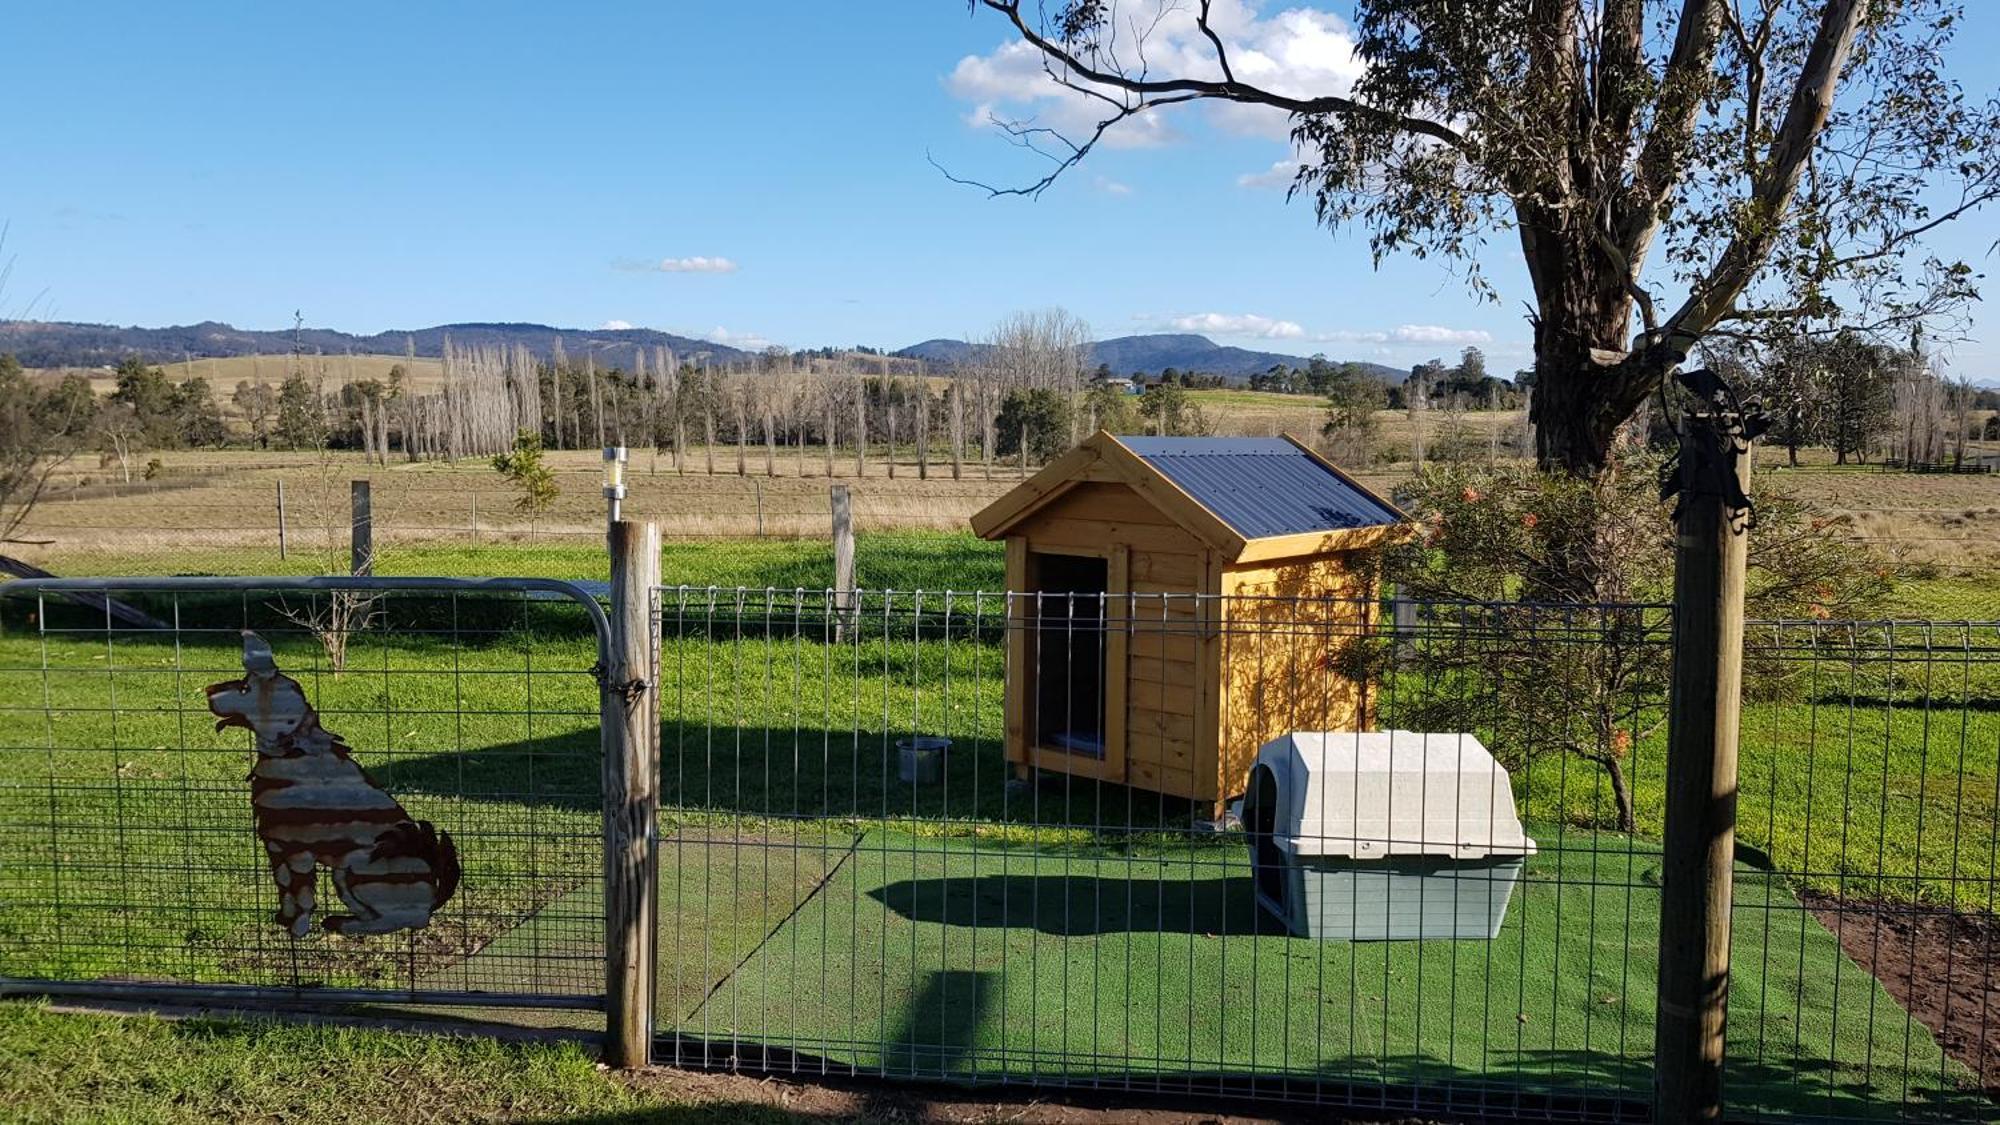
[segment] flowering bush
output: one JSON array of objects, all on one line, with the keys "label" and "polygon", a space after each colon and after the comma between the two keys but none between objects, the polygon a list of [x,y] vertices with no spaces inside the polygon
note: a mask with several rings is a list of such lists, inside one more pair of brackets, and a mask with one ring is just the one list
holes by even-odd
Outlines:
[{"label": "flowering bush", "polygon": [[[1385,721],[1416,729],[1477,731],[1510,768],[1525,769],[1546,755],[1573,755],[1600,767],[1609,786],[1609,808],[1594,795],[1563,810],[1570,818],[1632,831],[1636,819],[1627,774],[1633,749],[1664,725],[1671,652],[1669,624],[1673,566],[1672,504],[1659,498],[1657,458],[1634,456],[1597,484],[1526,468],[1444,464],[1421,472],[1402,498],[1422,532],[1373,560],[1393,593],[1421,604],[1419,637],[1372,647],[1367,675],[1395,686],[1383,692]],[[1872,613],[1889,591],[1893,574],[1840,532],[1840,521],[1818,517],[1797,500],[1770,487],[1759,487],[1749,547],[1748,613],[1751,618],[1850,618]],[[1746,691],[1776,693],[1789,689],[1784,661],[1753,656],[1746,668]]]}]

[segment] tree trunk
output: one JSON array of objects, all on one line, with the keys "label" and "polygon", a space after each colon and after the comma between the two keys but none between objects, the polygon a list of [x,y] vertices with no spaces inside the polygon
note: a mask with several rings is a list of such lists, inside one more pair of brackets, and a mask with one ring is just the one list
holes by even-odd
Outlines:
[{"label": "tree trunk", "polygon": [[1589,479],[1599,478],[1610,466],[1620,428],[1676,361],[1661,350],[1629,353],[1634,332],[1634,298],[1626,282],[1576,216],[1524,204],[1517,207],[1523,252],[1538,299],[1534,322],[1535,380],[1528,416],[1535,433],[1537,467]]},{"label": "tree trunk", "polygon": [[1604,769],[1610,783],[1616,811],[1618,831],[1629,835],[1636,831],[1636,820],[1633,802],[1625,775],[1617,757],[1607,754],[1604,755],[1587,755]]}]

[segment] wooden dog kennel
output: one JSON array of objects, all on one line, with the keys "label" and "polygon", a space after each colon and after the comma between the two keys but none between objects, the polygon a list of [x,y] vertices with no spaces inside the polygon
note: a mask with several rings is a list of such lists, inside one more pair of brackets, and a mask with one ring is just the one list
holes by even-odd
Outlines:
[{"label": "wooden dog kennel", "polygon": [[1371,721],[1368,687],[1341,674],[1338,652],[1372,624],[1374,588],[1354,556],[1408,532],[1408,517],[1295,439],[1115,437],[1100,431],[972,517],[977,535],[1005,541],[1010,613],[1005,752],[1021,777],[1043,768],[1192,799],[1218,818],[1227,799],[1243,792],[1249,768],[1262,744],[1289,730],[1367,729]]}]

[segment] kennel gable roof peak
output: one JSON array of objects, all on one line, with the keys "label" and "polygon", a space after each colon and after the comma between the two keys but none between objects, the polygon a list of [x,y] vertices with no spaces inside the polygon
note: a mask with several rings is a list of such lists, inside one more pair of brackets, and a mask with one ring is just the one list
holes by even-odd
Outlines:
[{"label": "kennel gable roof peak", "polygon": [[1086,480],[1126,484],[1194,536],[1235,562],[1365,546],[1406,525],[1409,517],[1294,438],[1117,437],[1101,430],[972,517],[973,531],[987,539],[996,538]]}]

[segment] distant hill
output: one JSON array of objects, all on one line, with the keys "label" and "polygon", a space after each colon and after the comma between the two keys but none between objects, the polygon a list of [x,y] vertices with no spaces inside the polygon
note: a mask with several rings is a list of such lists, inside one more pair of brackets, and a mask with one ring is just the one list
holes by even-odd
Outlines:
[{"label": "distant hill", "polygon": [[[682,360],[705,358],[718,365],[754,361],[753,352],[651,329],[562,329],[539,324],[470,322],[364,335],[317,328],[301,329],[296,343],[307,351],[336,357],[342,354],[400,356],[411,350],[420,358],[439,358],[446,337],[461,345],[521,346],[546,359],[559,344],[571,357],[595,356],[601,364],[630,367],[634,350],[666,347]],[[153,328],[65,322],[0,320],[0,353],[13,353],[26,367],[109,367],[132,355],[155,365],[197,359],[287,354],[295,347],[291,330],[245,330],[220,322]],[[1301,357],[1221,345],[1196,334],[1149,334],[1100,340],[1090,346],[1089,365],[1105,364],[1122,375],[1156,375],[1169,368],[1243,381],[1275,364],[1300,365]],[[987,345],[937,337],[891,353],[893,358],[922,361],[932,369],[947,369],[976,361]],[[1364,362],[1360,366],[1393,385],[1401,382],[1407,371]]]},{"label": "distant hill", "polygon": [[[1301,357],[1216,344],[1204,336],[1193,334],[1144,334],[1107,339],[1092,343],[1088,362],[1093,367],[1102,363],[1120,375],[1156,375],[1170,367],[1183,371],[1219,375],[1240,382],[1277,364],[1297,366],[1305,362]],[[955,366],[975,361],[988,346],[954,339],[930,339],[892,354],[901,357],[920,358],[935,366]],[[1359,364],[1371,374],[1392,384],[1399,384],[1408,373],[1400,369],[1372,363]]]},{"label": "distant hill", "polygon": [[[131,355],[150,363],[168,363],[185,359],[290,353],[295,335],[289,330],[267,331],[245,330],[217,322],[157,328],[37,321],[0,321],[0,353],[12,353],[27,367],[92,367],[113,365]],[[560,344],[573,357],[596,355],[600,363],[629,365],[636,349],[670,348],[679,359],[706,357],[716,363],[748,361],[752,353],[723,345],[648,329],[584,330],[515,323],[462,323],[364,335],[309,328],[299,331],[296,342],[306,350],[329,354],[401,355],[412,348],[418,357],[439,358],[446,337],[461,345],[520,345],[545,358]]]}]

